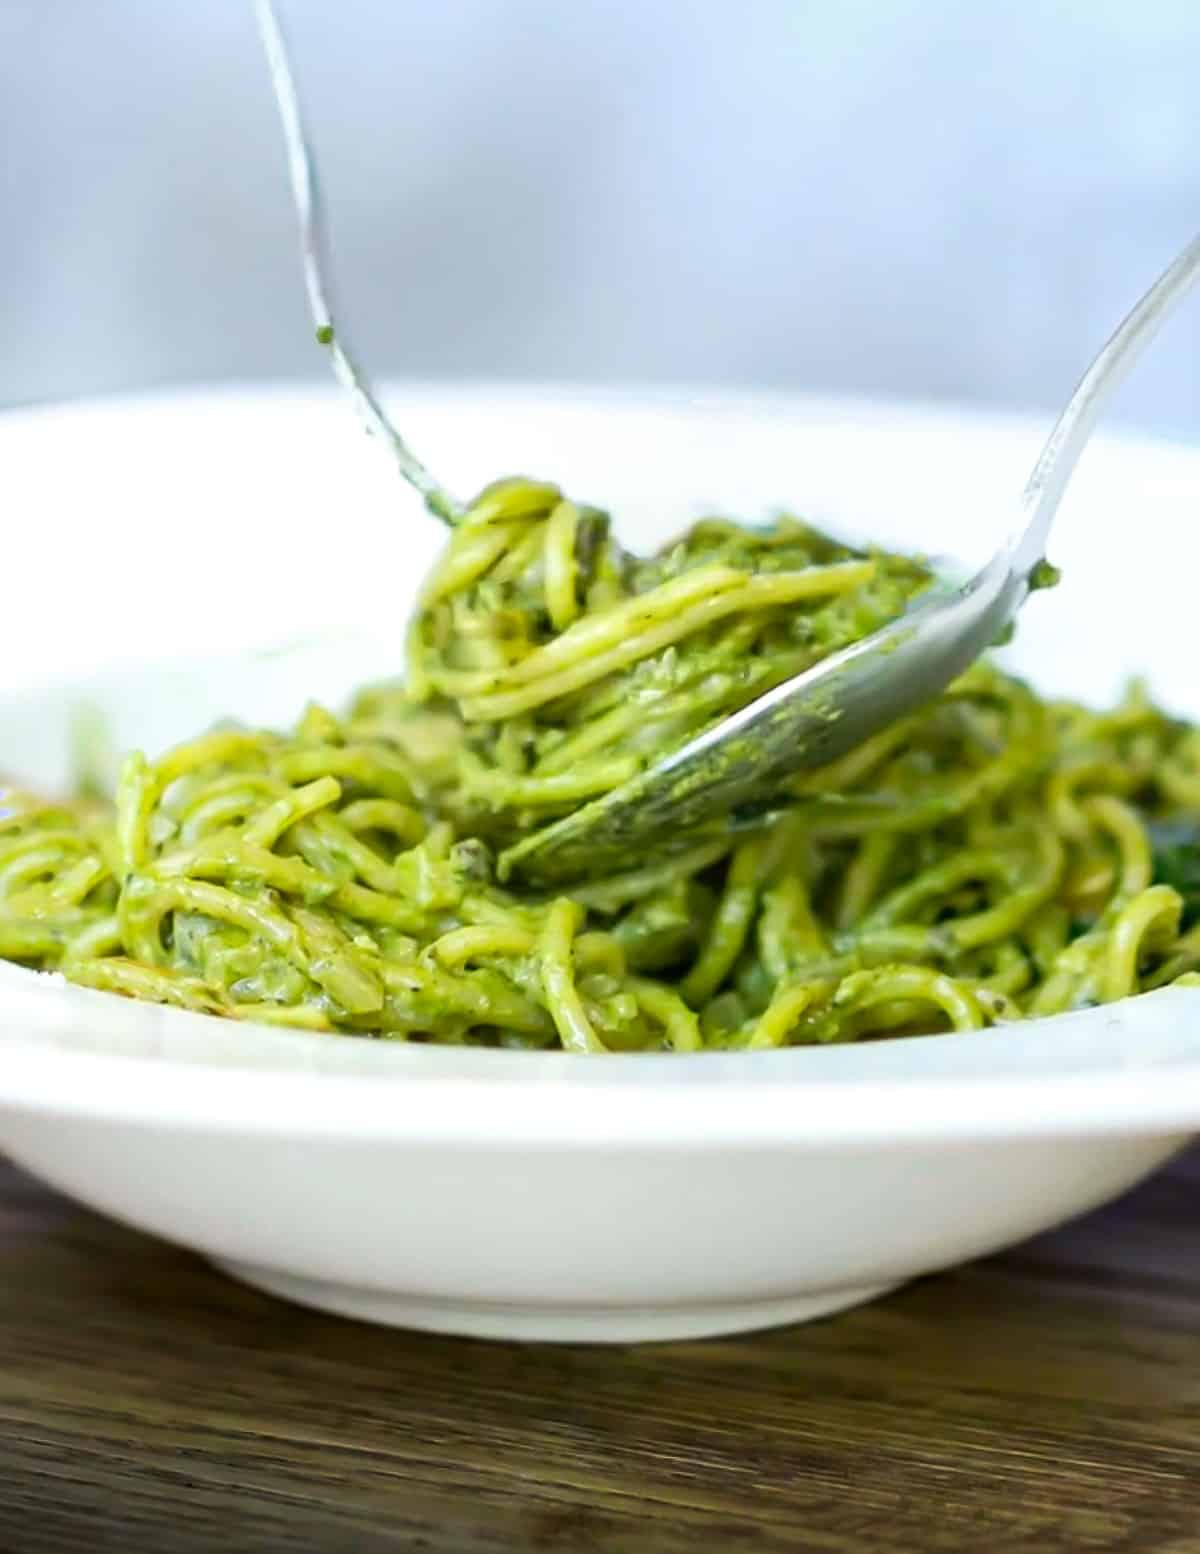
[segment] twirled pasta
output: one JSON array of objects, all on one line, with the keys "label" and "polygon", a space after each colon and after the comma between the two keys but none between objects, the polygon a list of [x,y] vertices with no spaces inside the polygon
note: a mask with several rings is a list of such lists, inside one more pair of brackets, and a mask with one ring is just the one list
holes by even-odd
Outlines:
[{"label": "twirled pasta", "polygon": [[1045,701],[994,666],[978,664],[932,705],[780,793],[781,816],[755,834],[704,835],[671,860],[631,860],[629,870],[548,899],[504,887],[495,858],[527,832],[614,787],[704,726],[896,615],[929,578],[916,560],[848,549],[793,519],[758,530],[710,519],[648,560],[631,557],[613,541],[605,515],[569,502],[555,487],[517,479],[488,488],[455,527],[412,620],[406,682],[363,690],[344,717],[313,705],[290,734],[219,728],[154,760],[128,758],[114,803],[56,802],[0,786],[0,955],[95,988],[216,1014],[322,1031],[585,1052],[769,1047],[980,1027],[1126,997],[1200,969],[1200,934],[1184,892],[1162,878],[1152,832],[1189,827],[1200,812],[1200,733],[1160,712],[1137,687],[1108,714]]}]

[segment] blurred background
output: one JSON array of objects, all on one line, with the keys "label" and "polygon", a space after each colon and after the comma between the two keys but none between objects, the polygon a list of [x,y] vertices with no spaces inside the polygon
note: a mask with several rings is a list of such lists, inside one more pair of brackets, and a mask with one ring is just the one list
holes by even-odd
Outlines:
[{"label": "blurred background", "polygon": [[[790,388],[1053,409],[1117,318],[1200,222],[1200,6],[1191,0],[830,0],[280,0],[326,177],[344,316],[375,373]],[[280,141],[248,0],[4,0],[0,8],[0,170],[6,283],[0,296],[0,403],[16,404],[158,384],[324,375],[304,309]],[[1173,437],[1194,438],[1200,425],[1200,302],[1173,325],[1123,396],[1122,419]]]}]

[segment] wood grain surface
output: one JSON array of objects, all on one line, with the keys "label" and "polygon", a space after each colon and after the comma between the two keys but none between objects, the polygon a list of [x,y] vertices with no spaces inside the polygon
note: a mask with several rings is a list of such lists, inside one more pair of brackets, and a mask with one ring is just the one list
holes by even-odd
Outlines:
[{"label": "wood grain surface", "polygon": [[813,1325],[733,1340],[636,1349],[552,1348],[459,1341],[370,1328],[280,1305],[225,1280],[193,1257],[110,1224],[0,1164],[0,1544],[1,1554],[140,1554],[423,1551],[427,1554],[697,1554],[726,1551],[903,1554],[1113,1551],[1200,1554],[1200,1156],[1190,1155],[1112,1208],[1004,1256],[915,1285],[876,1305]]}]

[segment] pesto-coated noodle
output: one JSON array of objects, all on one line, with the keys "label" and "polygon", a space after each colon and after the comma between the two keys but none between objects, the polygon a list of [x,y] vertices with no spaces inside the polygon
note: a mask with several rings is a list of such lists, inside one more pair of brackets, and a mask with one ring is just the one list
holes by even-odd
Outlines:
[{"label": "pesto-coated noodle", "polygon": [[0,786],[0,956],[125,996],[306,1030],[584,1052],[772,1047],[944,1030],[960,1032],[1126,997],[1200,970],[1200,733],[1157,710],[1137,687],[1108,714],[1046,701],[989,663],[975,666],[932,705],[780,793],[780,817],[752,834],[701,834],[672,858],[630,858],[628,870],[544,899],[500,884],[495,859],[522,836],[614,787],[747,701],[895,617],[930,579],[920,562],[881,552],[856,552],[791,519],[758,530],[710,519],[647,560],[623,552],[603,516],[544,484],[514,479],[491,486],[457,521],[409,629],[406,683],[364,689],[344,716],[313,705],[290,734],[223,727],[153,760],[129,756],[112,806],[90,797],[61,803]]}]

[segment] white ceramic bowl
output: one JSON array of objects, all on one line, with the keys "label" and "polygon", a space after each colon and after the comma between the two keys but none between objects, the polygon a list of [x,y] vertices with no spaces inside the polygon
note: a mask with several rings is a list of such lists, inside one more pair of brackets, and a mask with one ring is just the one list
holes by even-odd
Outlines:
[{"label": "white ceramic bowl", "polygon": [[[991,1251],[1102,1202],[1145,1176],[1200,1128],[1200,992],[1173,989],[1102,1009],[978,1035],[748,1055],[578,1057],[420,1048],[250,1028],[113,998],[0,965],[0,1145],[29,1169],[96,1208],[199,1251],[247,1281],[314,1306],[404,1325],[490,1336],[614,1341],[690,1337],[804,1319],[863,1300],[916,1275]],[[285,721],[310,694],[331,699],[399,662],[403,615],[438,536],[326,396],[266,393],[119,402],[10,416],[0,423],[6,502],[0,766],[49,783],[63,780],[70,721],[84,700],[100,707],[118,740],[158,747],[225,713]],[[622,514],[625,537],[649,544],[712,502],[752,518],[783,502],[848,527],[977,558],[995,539],[1043,430],[1031,423],[847,404],[412,387],[395,395],[399,416],[432,464],[462,492],[514,467],[552,476]],[[1191,647],[1200,458],[1188,450],[1113,440],[1088,455],[1052,551],[1067,577],[1057,594],[1034,602],[1013,656],[1049,690],[1107,697],[1130,670],[1146,670],[1170,704],[1200,714]],[[262,651],[305,634],[308,645]]]}]

